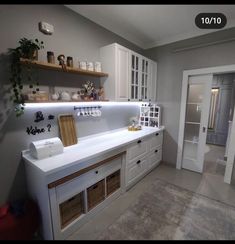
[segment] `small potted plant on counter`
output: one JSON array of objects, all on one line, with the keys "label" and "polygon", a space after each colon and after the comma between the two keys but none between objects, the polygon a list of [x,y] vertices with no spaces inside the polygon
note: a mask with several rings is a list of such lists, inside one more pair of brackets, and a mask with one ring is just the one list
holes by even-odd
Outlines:
[{"label": "small potted plant on counter", "polygon": [[[23,85],[23,81],[27,80],[31,89],[33,88],[32,72],[30,66],[26,68],[24,73],[23,71],[20,60],[22,58],[33,60],[37,60],[38,58],[38,50],[43,49],[44,45],[43,41],[39,41],[38,39],[33,40],[25,38],[21,38],[18,43],[19,43],[19,46],[15,48],[11,48],[9,49],[9,53],[11,60],[10,69],[11,73],[10,78],[12,95],[11,98],[13,100],[15,108],[16,116],[21,116],[24,112],[25,98],[23,94],[22,93]],[[34,94],[37,91],[33,91]],[[36,89],[39,90],[39,88]],[[37,85],[38,87],[38,82]]]}]

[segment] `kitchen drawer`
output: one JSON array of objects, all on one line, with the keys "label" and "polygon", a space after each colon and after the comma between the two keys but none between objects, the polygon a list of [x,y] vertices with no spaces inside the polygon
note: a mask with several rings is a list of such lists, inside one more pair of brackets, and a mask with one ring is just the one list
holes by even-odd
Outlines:
[{"label": "kitchen drawer", "polygon": [[145,140],[141,139],[140,139],[134,143],[129,147],[128,146],[127,153],[127,160],[128,162],[137,158],[137,157],[145,155],[147,153],[148,145],[148,140],[144,139]]},{"label": "kitchen drawer", "polygon": [[141,175],[145,173],[145,172],[148,168],[148,162],[146,157],[145,156],[134,160],[130,162],[130,164],[128,168],[126,168],[126,185],[128,185],[138,179]]},{"label": "kitchen drawer", "polygon": [[160,132],[156,132],[152,137],[151,135],[150,142],[150,151],[154,150],[155,148],[161,145],[162,145],[163,139],[163,133],[161,130]]},{"label": "kitchen drawer", "polygon": [[106,182],[106,188],[107,196],[108,196],[114,192],[118,189],[120,188],[120,170],[119,170],[115,172],[108,176],[107,175]]},{"label": "kitchen drawer", "polygon": [[162,146],[157,147],[155,150],[154,149],[150,155],[148,161],[149,159],[149,168],[151,168],[159,164],[162,158]]},{"label": "kitchen drawer", "polygon": [[119,157],[117,158],[112,160],[112,162],[109,162],[96,168],[89,171],[75,178],[60,185],[56,187],[56,190],[57,200],[59,203],[71,197],[82,190],[88,187],[102,179],[121,168],[122,158],[123,157]]},{"label": "kitchen drawer", "polygon": [[79,193],[67,200],[63,202],[59,205],[60,214],[61,230],[74,220],[84,213],[85,213],[84,209],[84,192],[81,192]]},{"label": "kitchen drawer", "polygon": [[105,181],[104,179],[94,184],[88,188],[87,189],[87,197],[88,211],[89,211],[104,200],[105,198]]}]

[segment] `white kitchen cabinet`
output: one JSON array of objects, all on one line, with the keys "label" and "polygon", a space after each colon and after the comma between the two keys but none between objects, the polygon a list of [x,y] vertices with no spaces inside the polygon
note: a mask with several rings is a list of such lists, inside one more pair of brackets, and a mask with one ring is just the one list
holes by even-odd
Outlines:
[{"label": "white kitchen cabinet", "polygon": [[126,189],[128,189],[133,186],[136,182],[143,178],[146,174],[159,164],[162,158],[162,149],[163,137],[163,133],[164,132],[160,131],[153,134],[143,139],[139,140],[134,143],[131,144],[127,149],[126,160],[126,164],[125,183]]},{"label": "white kitchen cabinet", "polygon": [[151,60],[149,62],[150,77],[149,75],[149,82],[151,89],[148,89],[148,96],[151,101],[152,102],[156,102],[157,100],[156,101],[157,93],[157,63],[155,61]]},{"label": "white kitchen cabinet", "polygon": [[127,160],[131,161],[135,159],[140,156],[144,156],[147,152],[148,148],[148,141],[145,139],[140,139],[138,140],[130,146],[128,147],[127,156]]},{"label": "white kitchen cabinet", "polygon": [[157,132],[153,135],[150,137],[149,144],[149,169],[151,169],[159,164],[162,158],[162,152],[163,136],[163,132],[161,131],[162,132]]},{"label": "white kitchen cabinet", "polygon": [[147,158],[144,156],[138,158],[128,162],[128,164],[126,168],[126,186],[129,186],[136,182],[137,180],[141,178],[141,177],[148,169],[148,158]]},{"label": "white kitchen cabinet", "polygon": [[162,158],[162,146],[158,146],[160,147],[156,147],[156,149],[153,149],[155,150],[151,152],[149,156],[149,169],[151,169],[159,164]]},{"label": "white kitchen cabinet", "polygon": [[100,49],[100,53],[102,68],[102,70],[106,70],[110,71],[108,79],[104,78],[101,80],[104,86],[105,94],[106,99],[113,101],[128,101],[129,97],[129,82],[128,84],[129,78],[129,52],[130,50],[115,43],[104,47]]},{"label": "white kitchen cabinet", "polygon": [[153,61],[139,54],[116,43],[100,48],[100,54],[102,66],[102,70],[109,73],[109,78],[102,78],[102,82],[104,87],[107,99],[115,101],[150,101],[154,102],[156,97],[157,67],[156,62]]},{"label": "white kitchen cabinet", "polygon": [[[161,161],[161,154],[154,151],[157,149],[161,150],[162,139],[155,139],[157,137],[161,138],[164,127],[159,128],[149,127],[143,127],[141,131],[129,132],[127,128],[99,134],[93,136],[79,141],[79,144],[64,148],[64,153],[39,160],[32,157],[29,150],[22,151],[22,156],[25,162],[25,166],[29,193],[32,199],[36,201],[39,207],[41,216],[41,230],[42,237],[46,240],[54,240],[65,239],[71,234],[78,230],[81,226],[91,219],[99,212],[139,180]],[[95,141],[101,141],[104,143],[92,143]]]},{"label": "white kitchen cabinet", "polygon": [[155,101],[156,93],[156,62],[153,61],[135,52],[131,51],[130,52],[130,70],[129,91],[129,96],[131,101]]},{"label": "white kitchen cabinet", "polygon": [[151,136],[150,141],[150,151],[152,151],[157,147],[162,145],[163,139],[163,133],[161,132],[156,132],[155,135]]},{"label": "white kitchen cabinet", "polygon": [[129,82],[129,97],[131,101],[139,101],[141,95],[140,94],[140,89],[141,79],[140,81],[141,75],[141,62],[142,56],[132,51],[129,51],[130,61],[130,78],[128,84]]},{"label": "white kitchen cabinet", "polygon": [[[53,231],[54,239],[64,239],[66,238],[82,225],[88,221],[98,211],[102,210],[111,201],[120,195],[122,186],[120,173],[122,165],[122,154],[110,158],[103,164],[90,170],[85,173],[81,172],[81,176],[77,171],[61,180],[57,180],[54,184],[54,187],[49,188],[49,194]],[[76,173],[80,176],[75,177]]]}]

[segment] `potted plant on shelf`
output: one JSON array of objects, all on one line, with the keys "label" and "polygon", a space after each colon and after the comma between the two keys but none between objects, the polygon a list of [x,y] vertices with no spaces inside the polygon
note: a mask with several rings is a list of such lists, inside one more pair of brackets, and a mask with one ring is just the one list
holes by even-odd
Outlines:
[{"label": "potted plant on shelf", "polygon": [[[38,50],[43,49],[44,45],[43,41],[39,41],[38,39],[33,40],[25,38],[21,38],[18,43],[19,43],[19,46],[15,48],[11,48],[9,49],[9,53],[11,60],[10,68],[11,74],[10,78],[12,95],[11,98],[14,102],[16,115],[17,117],[23,114],[24,112],[25,98],[22,92],[23,86],[23,81],[27,80],[28,81],[30,85],[28,86],[32,89],[33,88],[33,84],[32,73],[30,66],[28,66],[24,73],[23,71],[20,60],[22,58],[34,60],[38,60]],[[35,94],[39,89],[38,87],[37,89],[32,91]],[[39,85],[37,82],[37,86]]]},{"label": "potted plant on shelf", "polygon": [[94,84],[92,82],[88,80],[89,81],[84,82],[86,83],[82,85],[84,90],[83,100],[91,100],[91,95],[94,88]]}]

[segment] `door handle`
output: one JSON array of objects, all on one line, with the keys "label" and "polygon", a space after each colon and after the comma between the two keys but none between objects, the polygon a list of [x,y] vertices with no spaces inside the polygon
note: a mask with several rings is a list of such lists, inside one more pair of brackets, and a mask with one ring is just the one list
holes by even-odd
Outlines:
[{"label": "door handle", "polygon": [[203,133],[207,132],[206,131],[206,127],[203,126]]}]

